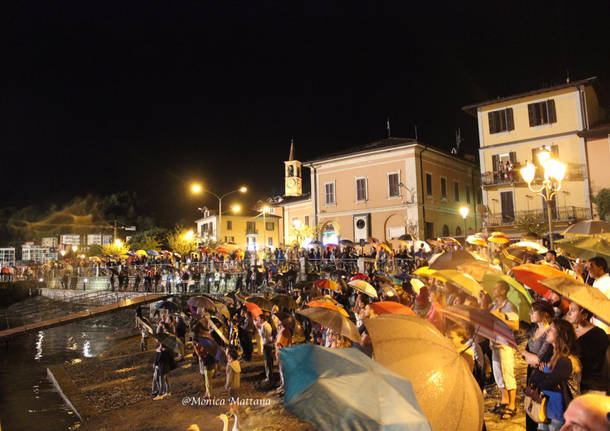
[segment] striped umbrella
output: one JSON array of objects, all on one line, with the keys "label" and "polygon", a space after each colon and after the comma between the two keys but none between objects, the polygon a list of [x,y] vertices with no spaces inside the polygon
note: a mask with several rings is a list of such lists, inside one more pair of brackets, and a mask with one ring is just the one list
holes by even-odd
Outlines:
[{"label": "striped umbrella", "polygon": [[442,314],[449,319],[461,324],[467,323],[473,326],[476,334],[480,335],[498,344],[507,345],[516,348],[518,347],[512,330],[503,321],[486,310],[462,305],[457,305],[441,309]]}]

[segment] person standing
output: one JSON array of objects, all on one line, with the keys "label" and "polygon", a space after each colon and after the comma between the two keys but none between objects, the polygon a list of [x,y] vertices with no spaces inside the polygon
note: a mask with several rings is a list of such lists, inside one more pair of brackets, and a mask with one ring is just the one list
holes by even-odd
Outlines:
[{"label": "person standing", "polygon": [[155,357],[153,366],[154,370],[153,381],[153,400],[160,400],[171,395],[169,385],[168,377],[167,376],[172,367],[173,358],[170,352],[160,343],[159,343],[155,353]]},{"label": "person standing", "polygon": [[259,334],[263,348],[263,354],[265,373],[266,379],[262,382],[265,383],[270,384],[272,380],[273,364],[273,356],[274,342],[272,334],[272,328],[269,322],[267,322],[261,313],[256,319],[255,324]]},{"label": "person standing", "polygon": [[280,388],[283,389],[284,387],[284,378],[280,362],[280,350],[285,347],[290,347],[292,344],[292,334],[290,330],[284,323],[282,320],[279,320],[277,329],[278,330],[275,342],[275,352],[279,370],[280,376]]}]

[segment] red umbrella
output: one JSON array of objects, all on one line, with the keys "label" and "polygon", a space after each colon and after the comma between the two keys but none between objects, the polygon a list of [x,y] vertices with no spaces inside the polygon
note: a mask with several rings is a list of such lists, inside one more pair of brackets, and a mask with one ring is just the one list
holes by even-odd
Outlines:
[{"label": "red umbrella", "polygon": [[497,343],[511,346],[515,348],[518,348],[513,332],[506,323],[486,310],[461,305],[457,305],[440,309],[444,316],[458,323],[467,323],[473,325],[475,333]]},{"label": "red umbrella", "polygon": [[263,313],[262,309],[256,304],[251,302],[245,302],[245,305],[249,312],[252,313],[253,317],[256,317]]},{"label": "red umbrella", "polygon": [[415,316],[415,314],[412,309],[406,306],[396,302],[390,301],[383,301],[379,302],[370,303],[370,307],[378,314],[402,314],[406,315]]},{"label": "red umbrella", "polygon": [[[539,264],[522,264],[512,268],[512,271],[518,281],[533,290],[539,295],[547,299],[550,299],[551,290],[539,281],[555,277],[564,277],[574,279],[570,275],[559,270],[549,265]],[[568,301],[562,301],[562,308],[569,306]]]},{"label": "red umbrella", "polygon": [[367,275],[360,273],[358,273],[352,277],[350,281],[361,280],[370,281],[370,279]]}]

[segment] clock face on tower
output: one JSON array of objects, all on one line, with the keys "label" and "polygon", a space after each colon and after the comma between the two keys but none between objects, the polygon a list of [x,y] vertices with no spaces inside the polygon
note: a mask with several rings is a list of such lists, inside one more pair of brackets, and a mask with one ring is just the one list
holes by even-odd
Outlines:
[{"label": "clock face on tower", "polygon": [[294,187],[296,186],[296,182],[295,178],[289,178],[288,180],[287,178],[287,183],[288,187]]}]

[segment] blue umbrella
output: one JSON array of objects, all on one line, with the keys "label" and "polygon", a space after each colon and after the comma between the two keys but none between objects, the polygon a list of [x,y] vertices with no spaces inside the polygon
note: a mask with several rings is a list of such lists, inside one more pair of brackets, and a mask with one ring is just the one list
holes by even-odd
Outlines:
[{"label": "blue umbrella", "polygon": [[304,344],[280,349],[280,361],[285,381],[285,394],[284,403],[287,410],[321,430],[396,431],[400,430],[431,431],[431,427],[420,409],[410,382],[377,363],[355,348],[330,349],[311,344]]},{"label": "blue umbrella", "polygon": [[150,256],[158,256],[159,254],[158,252],[153,250],[149,250],[148,252],[147,250],[147,254]]}]

